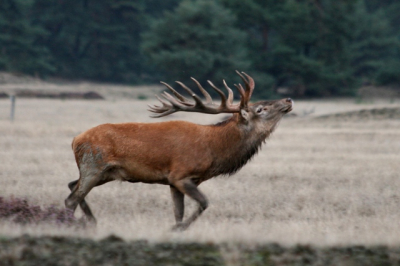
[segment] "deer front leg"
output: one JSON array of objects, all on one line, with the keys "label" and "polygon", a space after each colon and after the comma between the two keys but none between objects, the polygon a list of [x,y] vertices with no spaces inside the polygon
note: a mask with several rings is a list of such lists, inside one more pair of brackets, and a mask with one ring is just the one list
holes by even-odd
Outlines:
[{"label": "deer front leg", "polygon": [[184,194],[178,190],[178,189],[171,185],[170,188],[172,198],[174,206],[174,214],[176,222],[176,224],[180,224],[182,222],[184,214]]},{"label": "deer front leg", "polygon": [[[173,228],[173,230],[182,230],[182,231],[188,228],[202,213],[208,206],[208,201],[203,193],[201,193],[198,189],[196,185],[192,180],[188,179],[184,180],[181,180],[174,184],[175,188],[185,195],[189,196],[191,198],[196,201],[199,205],[196,211],[187,219],[183,222],[177,222],[177,223]],[[182,215],[183,217],[183,213],[182,211]]]}]

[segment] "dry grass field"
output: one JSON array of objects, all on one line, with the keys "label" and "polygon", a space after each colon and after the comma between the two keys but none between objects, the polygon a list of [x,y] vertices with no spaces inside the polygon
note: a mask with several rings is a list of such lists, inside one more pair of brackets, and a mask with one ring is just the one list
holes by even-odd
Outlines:
[{"label": "dry grass field", "polygon": [[[293,116],[286,117],[258,155],[239,172],[233,176],[215,178],[204,183],[200,187],[210,200],[210,207],[187,231],[179,233],[169,231],[174,222],[168,186],[112,182],[92,190],[87,199],[98,221],[97,228],[77,229],[52,225],[18,225],[5,221],[0,221],[0,235],[19,236],[23,234],[75,236],[97,239],[113,234],[128,240],[146,239],[151,242],[175,241],[222,242],[239,242],[251,244],[273,242],[289,245],[300,243],[308,243],[321,246],[341,244],[377,244],[400,245],[400,114],[371,111],[346,116],[349,112],[366,109],[400,108],[400,100],[377,100],[364,103],[341,99],[326,101],[295,101]],[[214,123],[221,120],[221,116],[186,113],[178,113],[162,119],[150,119],[146,104],[155,103],[152,97],[141,101],[127,95],[138,93],[135,89],[127,87],[114,87],[120,94],[113,96],[113,86],[102,85],[101,89],[108,99],[104,101],[17,99],[15,121],[9,122],[10,104],[8,99],[0,99],[0,196],[7,198],[12,196],[26,198],[30,203],[44,207],[54,205],[61,208],[69,192],[67,183],[78,178],[78,172],[70,145],[74,136],[85,130],[102,123],[135,122],[155,122],[165,120],[186,120],[203,124]],[[76,84],[69,88],[63,85],[62,90],[87,89],[96,90],[97,86]],[[23,85],[3,85],[9,92]],[[186,200],[188,213],[195,207],[192,201]],[[141,91],[147,95],[148,91],[142,86]],[[150,96],[157,89],[151,88]],[[46,85],[36,84],[40,89]],[[22,86],[29,89],[29,83]]]}]

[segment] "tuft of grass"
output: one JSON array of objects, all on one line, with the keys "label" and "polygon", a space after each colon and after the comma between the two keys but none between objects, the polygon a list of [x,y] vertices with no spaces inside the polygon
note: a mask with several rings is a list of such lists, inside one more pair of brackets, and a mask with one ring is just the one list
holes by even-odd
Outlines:
[{"label": "tuft of grass", "polygon": [[365,98],[359,95],[357,95],[354,99],[354,103],[357,104],[374,104],[374,101],[373,100],[369,98]]},{"label": "tuft of grass", "polygon": [[147,96],[143,94],[139,94],[137,97],[138,100],[146,100],[149,98]]}]

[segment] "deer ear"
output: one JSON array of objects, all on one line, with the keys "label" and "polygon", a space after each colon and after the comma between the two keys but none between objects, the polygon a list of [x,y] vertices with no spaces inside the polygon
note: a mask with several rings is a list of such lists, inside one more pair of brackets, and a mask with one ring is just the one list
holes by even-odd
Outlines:
[{"label": "deer ear", "polygon": [[240,110],[240,111],[242,118],[243,118],[247,121],[251,120],[250,119],[250,115],[249,112],[243,109]]}]

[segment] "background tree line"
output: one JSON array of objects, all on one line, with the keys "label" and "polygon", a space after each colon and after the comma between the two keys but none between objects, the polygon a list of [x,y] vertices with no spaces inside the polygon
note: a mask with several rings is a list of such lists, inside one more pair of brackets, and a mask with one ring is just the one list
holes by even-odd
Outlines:
[{"label": "background tree line", "polygon": [[248,72],[256,79],[258,96],[272,96],[279,87],[289,88],[298,96],[353,95],[356,88],[363,84],[389,85],[400,88],[400,2],[395,0],[179,0],[3,0],[0,3],[0,70],[25,73],[47,77],[55,76],[73,79],[85,79],[136,84],[178,80],[186,81],[192,76],[202,81],[209,79],[218,84],[224,78],[232,82],[239,82],[233,71],[237,69]]}]

